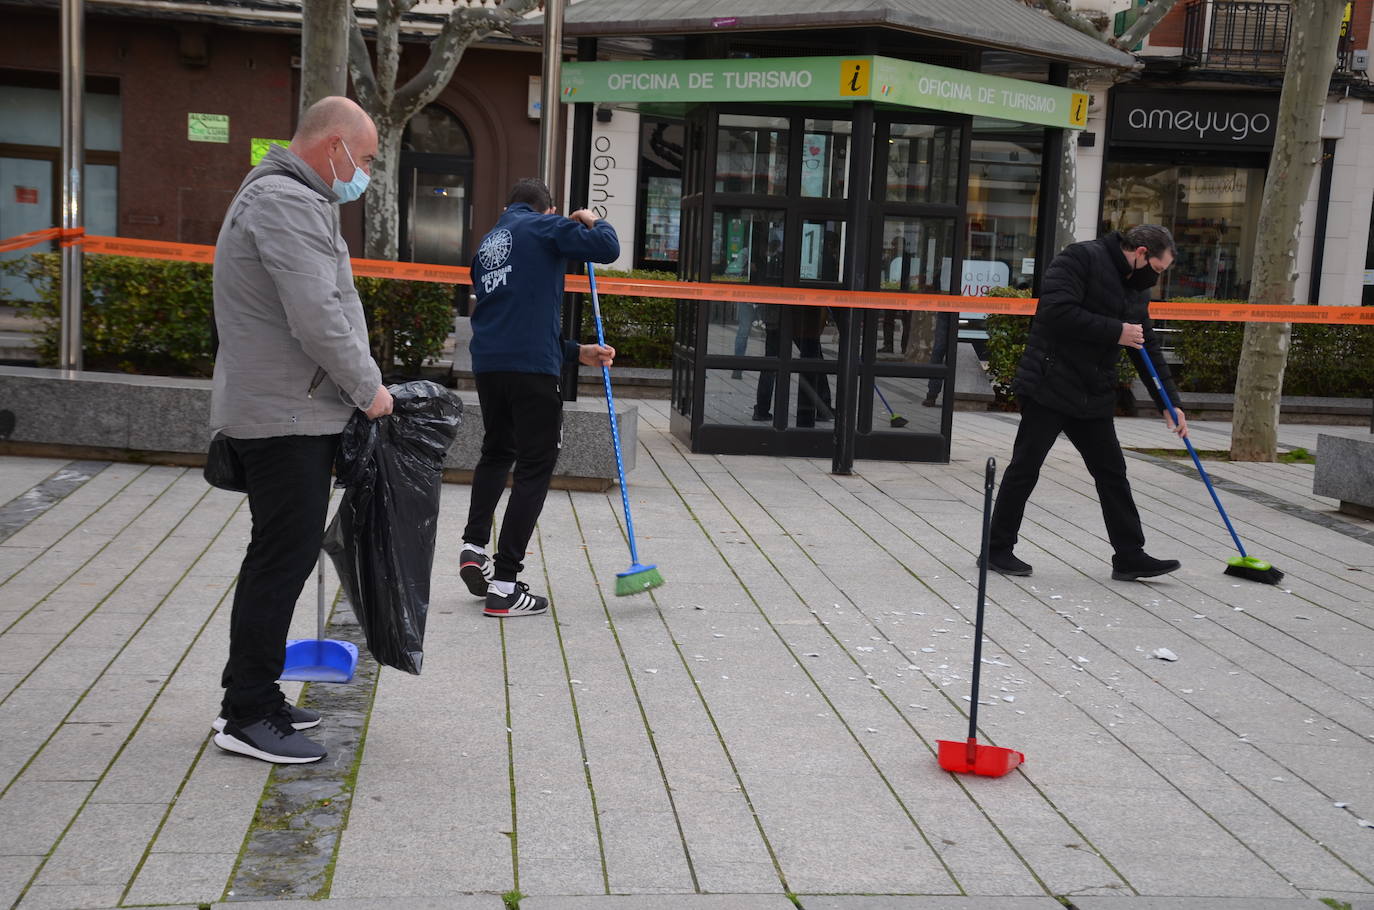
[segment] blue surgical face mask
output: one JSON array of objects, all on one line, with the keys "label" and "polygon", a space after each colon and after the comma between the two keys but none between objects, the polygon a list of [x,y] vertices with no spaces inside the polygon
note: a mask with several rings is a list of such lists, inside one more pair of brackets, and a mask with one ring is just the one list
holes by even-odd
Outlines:
[{"label": "blue surgical face mask", "polygon": [[350,161],[355,167],[354,173],[348,182],[340,181],[331,159],[331,170],[334,174],[332,189],[338,197],[340,204],[351,202],[361,197],[369,185],[370,177],[352,158],[351,154],[345,142],[341,139],[341,143]]}]

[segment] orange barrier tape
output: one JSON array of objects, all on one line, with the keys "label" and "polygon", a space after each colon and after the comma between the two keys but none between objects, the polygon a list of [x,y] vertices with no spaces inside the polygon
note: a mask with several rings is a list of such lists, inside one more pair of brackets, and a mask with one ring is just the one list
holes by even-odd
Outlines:
[{"label": "orange barrier tape", "polygon": [[0,252],[4,252],[22,249],[60,237],[63,233],[61,228],[51,228],[34,231],[0,240]]},{"label": "orange barrier tape", "polygon": [[92,235],[85,237],[84,249],[88,252],[142,258],[213,264],[214,246],[163,241],[142,240]]},{"label": "orange barrier tape", "polygon": [[[1034,298],[977,297],[762,286],[727,282],[703,283],[608,277],[598,278],[598,291],[608,294],[695,300],[936,312],[976,312],[1033,316],[1037,305]],[[1184,303],[1155,301],[1150,304],[1151,318],[1164,320],[1374,325],[1374,307],[1285,305],[1258,306],[1242,303]],[[208,264],[213,262],[214,246],[83,234],[85,229],[50,228],[0,240],[0,252],[17,250],[56,239],[65,245],[82,244],[86,252]],[[352,258],[354,275],[455,284],[471,284],[470,270],[466,267]],[[568,275],[564,284],[567,292],[590,292],[586,275]]]}]

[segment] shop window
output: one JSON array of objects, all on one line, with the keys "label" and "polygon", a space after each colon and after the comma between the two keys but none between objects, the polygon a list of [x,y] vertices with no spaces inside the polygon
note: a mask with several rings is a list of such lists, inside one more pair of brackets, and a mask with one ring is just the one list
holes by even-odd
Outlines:
[{"label": "shop window", "polygon": [[985,296],[991,288],[1002,286],[1029,288],[1033,279],[1043,140],[1042,128],[989,120],[975,120],[971,144],[971,159],[969,171],[967,233],[961,293],[971,296]]},{"label": "shop window", "polygon": [[[947,294],[951,292],[950,278],[953,265],[955,229],[955,219],[940,217],[888,217],[883,220],[882,234],[884,242],[881,264],[880,283],[881,289],[924,294]],[[944,363],[948,349],[943,343],[952,314],[887,309],[881,316],[880,353],[893,353],[910,362]]]},{"label": "shop window", "polygon": [[1185,298],[1244,299],[1248,297],[1254,242],[1265,176],[1263,168],[1118,162],[1108,165],[1103,206],[1104,231],[1121,230],[1140,223],[1158,223],[1172,230],[1177,246],[1177,258],[1157,290],[1161,299]]},{"label": "shop window", "polygon": [[958,199],[961,128],[953,126],[895,123],[891,125],[888,143],[886,200],[891,202],[937,204],[956,204]]},{"label": "shop window", "polygon": [[[60,169],[61,95],[56,74],[0,73],[0,191],[0,238],[51,227],[60,224],[61,182]],[[86,153],[83,174],[83,225],[91,234],[114,235],[118,229],[118,162],[122,127],[120,99],[111,80],[89,80],[84,96]],[[36,292],[28,281],[17,276],[0,274],[0,297],[25,301],[36,300]],[[23,257],[32,249],[0,253],[0,261]]]},{"label": "shop window", "polygon": [[640,123],[640,200],[637,221],[641,232],[635,256],[637,267],[676,271],[680,255],[683,178],[683,158],[684,124],[675,121],[653,120],[645,118]]},{"label": "shop window", "polygon": [[718,207],[713,216],[711,274],[709,280],[780,286],[783,282],[784,252],[784,213],[780,210],[769,210],[749,208]]},{"label": "shop window", "polygon": [[718,124],[715,177],[715,191],[720,192],[765,195],[785,195],[787,191],[787,163],[789,134],[787,118],[746,115],[721,114]]},{"label": "shop window", "polygon": [[846,223],[837,219],[808,219],[801,221],[799,278],[803,281],[813,281],[835,283],[842,281],[842,267],[846,243]]},{"label": "shop window", "polygon": [[848,153],[850,145],[851,123],[846,120],[826,120],[808,119],[804,123],[801,154],[800,196],[815,198],[845,198],[848,194]]}]

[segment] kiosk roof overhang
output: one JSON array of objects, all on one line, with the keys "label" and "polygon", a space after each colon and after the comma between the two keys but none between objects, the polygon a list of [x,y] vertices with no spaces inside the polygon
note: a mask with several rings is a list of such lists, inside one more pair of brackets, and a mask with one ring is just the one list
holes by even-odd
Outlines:
[{"label": "kiosk roof overhang", "polygon": [[[640,37],[648,35],[712,34],[803,29],[881,27],[923,36],[1005,50],[1081,65],[1128,69],[1137,67],[1136,57],[1067,26],[1014,0],[775,0],[744,13],[738,0],[577,0],[564,8],[564,37]],[[513,29],[518,34],[531,37],[542,30],[542,17],[533,17]]]}]

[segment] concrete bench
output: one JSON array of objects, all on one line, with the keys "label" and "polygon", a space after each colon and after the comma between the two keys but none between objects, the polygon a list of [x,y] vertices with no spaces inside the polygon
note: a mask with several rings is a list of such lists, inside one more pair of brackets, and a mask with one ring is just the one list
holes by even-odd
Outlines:
[{"label": "concrete bench", "polygon": [[1340,500],[1340,511],[1363,518],[1374,519],[1374,437],[1364,438],[1319,434],[1318,438],[1313,489],[1314,494]]},{"label": "concrete bench", "polygon": [[[0,366],[0,454],[31,455],[194,465],[202,465],[209,440],[208,417],[212,382],[208,380]],[[555,488],[605,490],[615,481],[617,474],[604,400],[592,399],[565,404],[562,448],[552,484]],[[445,480],[468,483],[480,453],[482,420],[476,392],[456,392],[465,407],[462,426],[445,462]],[[637,437],[637,408],[616,402],[626,472],[634,467]]]}]

